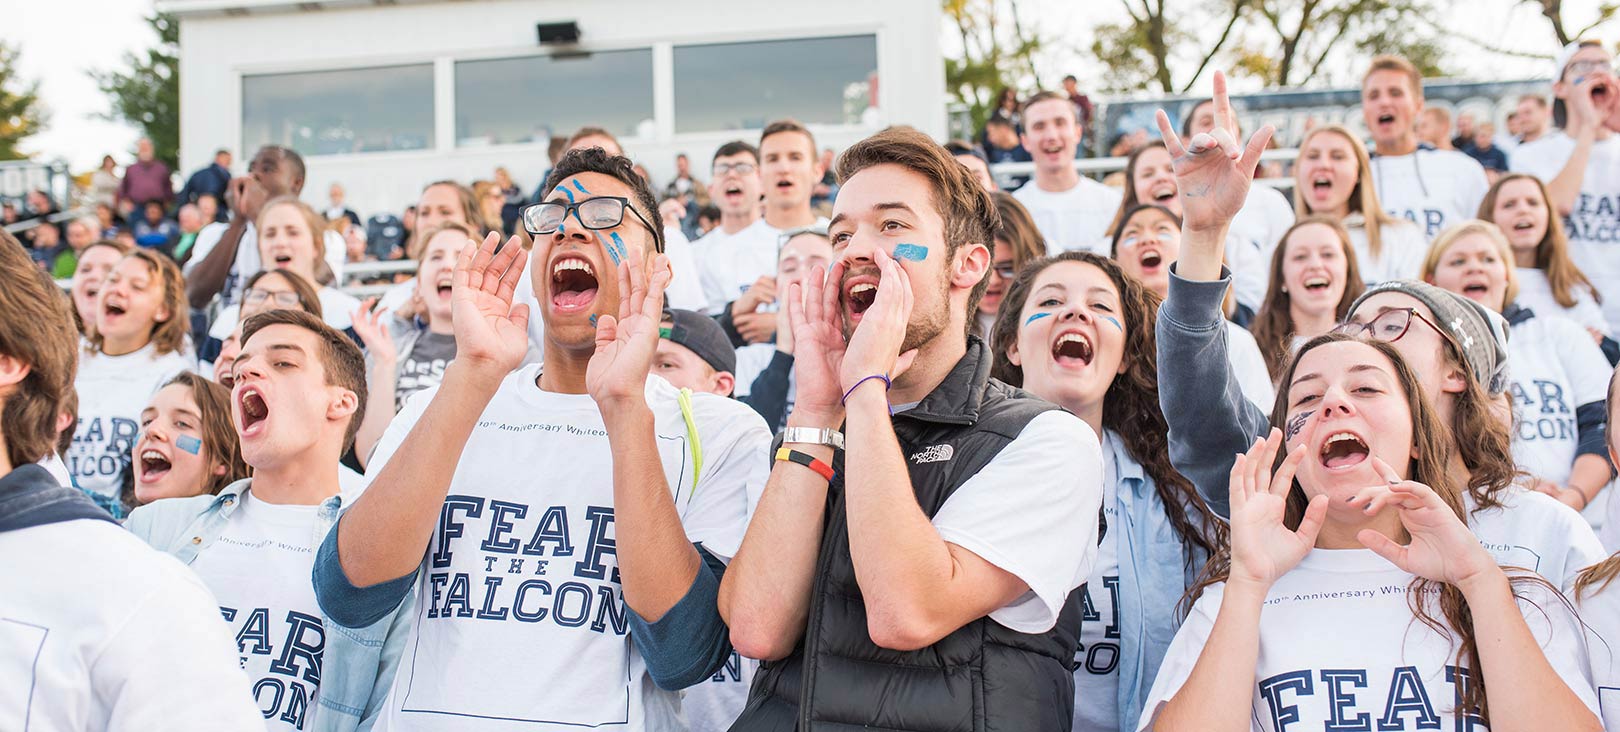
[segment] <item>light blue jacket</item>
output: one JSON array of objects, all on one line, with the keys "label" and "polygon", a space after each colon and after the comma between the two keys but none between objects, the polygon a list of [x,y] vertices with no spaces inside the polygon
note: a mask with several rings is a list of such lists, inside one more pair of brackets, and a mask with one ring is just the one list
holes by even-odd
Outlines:
[{"label": "light blue jacket", "polygon": [[1119,435],[1112,434],[1105,444],[1112,449],[1113,474],[1105,477],[1115,484],[1116,524],[1107,529],[1117,537],[1119,572],[1118,616],[1120,652],[1118,699],[1121,732],[1135,732],[1145,702],[1169,646],[1183,619],[1177,608],[1184,593],[1195,580],[1207,556],[1194,546],[1195,564],[1188,564],[1181,538],[1168,519],[1154,481],[1126,451]]},{"label": "light blue jacket", "polygon": [[[324,639],[317,708],[305,732],[349,732],[370,730],[379,715],[391,686],[409,626],[414,594],[408,592],[398,606],[370,625],[355,629],[342,627],[321,610]],[[249,478],[227,485],[219,494],[161,500],[135,510],[126,522],[126,528],[158,550],[169,553],[188,565],[217,539],[252,482]],[[318,549],[345,506],[344,496],[338,494],[321,503],[309,544],[311,551]]]}]

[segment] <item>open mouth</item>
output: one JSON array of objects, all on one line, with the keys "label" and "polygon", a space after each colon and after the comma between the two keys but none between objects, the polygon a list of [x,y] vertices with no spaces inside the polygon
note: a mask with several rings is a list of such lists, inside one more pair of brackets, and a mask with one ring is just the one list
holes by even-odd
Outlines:
[{"label": "open mouth", "polygon": [[729,187],[724,190],[724,195],[727,197],[737,196],[739,197],[744,193],[740,187]]},{"label": "open mouth", "polygon": [[775,187],[779,190],[788,190],[794,187],[794,181],[787,179],[782,179],[775,182]]},{"label": "open mouth", "polygon": [[104,304],[103,311],[103,315],[115,317],[124,315],[127,311],[123,303],[110,301]]},{"label": "open mouth", "polygon": [[147,449],[141,452],[139,459],[141,468],[139,480],[143,483],[151,483],[162,479],[172,469],[172,464],[168,457],[156,449]]},{"label": "open mouth", "polygon": [[440,278],[436,285],[436,293],[441,298],[448,299],[452,293],[452,278],[448,275]]},{"label": "open mouth", "polygon": [[1470,283],[1463,286],[1463,294],[1471,298],[1478,296],[1482,297],[1488,293],[1489,288],[1486,284],[1476,283]]},{"label": "open mouth", "polygon": [[1156,188],[1150,193],[1154,202],[1162,205],[1174,199],[1178,193],[1172,184],[1171,186],[1164,186]]},{"label": "open mouth", "polygon": [[255,435],[262,431],[262,427],[268,416],[268,407],[262,395],[255,389],[250,387],[242,390],[239,396],[240,412],[240,423],[241,434],[243,438]]},{"label": "open mouth", "polygon": [[1377,117],[1377,123],[1380,125],[1389,125],[1395,123],[1395,117],[1391,114],[1384,114]]},{"label": "open mouth", "polygon": [[277,267],[284,268],[290,265],[292,261],[292,257],[287,254],[279,254],[273,257],[273,261]]},{"label": "open mouth", "polygon": [[1312,180],[1311,184],[1312,190],[1325,191],[1331,189],[1333,184],[1331,179],[1323,177],[1318,177]]},{"label": "open mouth", "polygon": [[845,292],[846,306],[851,314],[859,315],[865,312],[875,301],[878,290],[876,282],[864,281],[848,286]]},{"label": "open mouth", "polygon": [[1339,432],[1330,436],[1323,442],[1319,451],[1319,458],[1323,466],[1329,469],[1341,469],[1351,467],[1368,459],[1370,452],[1365,442],[1350,432]]},{"label": "open mouth", "polygon": [[552,268],[551,283],[552,303],[557,310],[563,312],[577,312],[584,311],[592,305],[598,290],[598,280],[589,261],[577,256],[565,256],[554,261]]},{"label": "open mouth", "polygon": [[1522,220],[1512,225],[1511,229],[1515,231],[1531,231],[1534,227],[1534,223],[1529,220]]},{"label": "open mouth", "polygon": [[1331,281],[1328,277],[1317,276],[1305,279],[1303,284],[1306,291],[1311,292],[1324,292],[1331,286]]},{"label": "open mouth", "polygon": [[1082,333],[1071,331],[1060,334],[1052,346],[1052,354],[1054,361],[1060,365],[1084,366],[1090,364],[1094,356],[1094,348],[1092,342]]},{"label": "open mouth", "polygon": [[1156,251],[1150,251],[1142,252],[1139,260],[1140,266],[1145,270],[1154,270],[1162,263],[1163,259],[1162,254]]}]

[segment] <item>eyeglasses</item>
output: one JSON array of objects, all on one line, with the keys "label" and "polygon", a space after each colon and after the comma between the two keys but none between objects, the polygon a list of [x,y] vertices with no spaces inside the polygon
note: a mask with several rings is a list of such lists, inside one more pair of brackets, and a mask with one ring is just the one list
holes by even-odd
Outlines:
[{"label": "eyeglasses", "polygon": [[994,271],[1000,278],[1011,280],[1016,276],[1017,270],[1014,264],[1009,263],[992,266]]},{"label": "eyeglasses", "polygon": [[1364,334],[1371,339],[1392,343],[1398,340],[1406,334],[1414,318],[1422,322],[1448,342],[1452,341],[1451,336],[1412,308],[1398,308],[1384,311],[1366,323],[1346,322],[1335,327],[1332,332],[1360,337]]},{"label": "eyeglasses", "polygon": [[259,305],[269,299],[277,306],[283,308],[296,308],[300,306],[300,302],[297,293],[290,291],[273,291],[257,288],[248,288],[244,294],[244,299],[247,304]]},{"label": "eyeglasses", "polygon": [[551,201],[528,206],[520,212],[526,230],[535,235],[548,235],[557,231],[570,213],[574,213],[577,221],[587,230],[601,230],[614,228],[622,223],[625,210],[630,210],[635,216],[653,235],[656,250],[663,253],[663,244],[658,231],[634,206],[628,205],[628,198],[612,196],[599,196],[568,203]]},{"label": "eyeglasses", "polygon": [[753,173],[757,170],[757,166],[752,163],[741,162],[730,164],[715,164],[712,169],[713,177],[721,177],[733,172],[745,176]]},{"label": "eyeglasses", "polygon": [[1596,72],[1608,70],[1609,66],[1608,62],[1600,60],[1581,60],[1569,63],[1565,68],[1565,76],[1568,77],[1572,76],[1578,78]]}]

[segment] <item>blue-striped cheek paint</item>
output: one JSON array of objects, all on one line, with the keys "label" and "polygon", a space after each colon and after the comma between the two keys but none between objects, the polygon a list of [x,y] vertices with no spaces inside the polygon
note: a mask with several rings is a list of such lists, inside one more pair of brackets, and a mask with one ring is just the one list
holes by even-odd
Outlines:
[{"label": "blue-striped cheek paint", "polygon": [[593,232],[598,242],[609,255],[616,268],[620,262],[620,257],[617,251],[608,241],[604,239],[599,232]]},{"label": "blue-striped cheek paint", "polygon": [[1037,320],[1050,316],[1051,312],[1038,312],[1030,315],[1026,320],[1024,324],[1026,327]]},{"label": "blue-striped cheek paint", "polygon": [[610,232],[609,235],[610,238],[618,248],[619,258],[626,258],[628,255],[627,248],[619,235],[615,232]]},{"label": "blue-striped cheek paint", "polygon": [[913,261],[920,261],[926,259],[929,249],[925,246],[907,243],[897,244],[892,255],[897,259],[905,259]]},{"label": "blue-striped cheek paint", "polygon": [[1110,323],[1119,330],[1123,332],[1123,327],[1119,320],[1111,316],[1103,316],[1103,319]]},{"label": "blue-striped cheek paint", "polygon": [[187,435],[181,435],[176,438],[176,446],[180,449],[192,455],[199,455],[202,447],[202,443],[198,438]]},{"label": "blue-striped cheek paint", "polygon": [[588,319],[591,326],[595,327],[597,324],[598,315],[594,314],[590,314]]}]

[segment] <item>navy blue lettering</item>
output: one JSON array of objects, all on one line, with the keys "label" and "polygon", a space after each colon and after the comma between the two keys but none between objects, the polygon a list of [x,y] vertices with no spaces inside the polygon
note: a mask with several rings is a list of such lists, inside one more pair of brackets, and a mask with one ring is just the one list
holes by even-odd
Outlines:
[{"label": "navy blue lettering", "polygon": [[520,558],[511,558],[507,574],[521,574],[523,570],[523,565],[524,559]]},{"label": "navy blue lettering", "polygon": [[1435,712],[1416,668],[1409,665],[1395,668],[1384,712],[1378,723],[1378,729],[1384,732],[1409,729],[1400,717],[1413,714],[1417,730],[1440,730],[1441,722]]},{"label": "navy blue lettering", "polygon": [[484,578],[485,592],[484,602],[477,615],[478,619],[491,620],[505,620],[507,616],[507,608],[502,608],[496,611],[493,607],[497,592],[504,579],[499,576],[487,576]]},{"label": "navy blue lettering", "polygon": [[470,604],[470,587],[469,576],[465,573],[455,573],[452,578],[446,597],[444,605],[441,609],[441,616],[448,616],[452,606],[460,606],[456,611],[456,616],[465,618],[474,616]]},{"label": "navy blue lettering", "polygon": [[[319,684],[324,643],[324,631],[319,617],[293,611],[288,611],[286,618],[289,627],[281,655],[270,664],[270,672],[296,677],[300,674],[299,659],[307,663],[302,672],[303,679],[313,684]],[[312,634],[310,639],[305,638],[305,633]]]},{"label": "navy blue lettering", "polygon": [[542,595],[549,596],[553,593],[550,586],[545,580],[527,580],[518,586],[512,606],[512,614],[518,620],[524,622],[538,622],[546,616],[549,611],[542,605],[531,612],[525,611],[523,603],[526,593],[532,589],[538,590]]},{"label": "navy blue lettering", "polygon": [[1449,665],[1445,669],[1445,679],[1455,687],[1454,732],[1472,732],[1476,730],[1488,730],[1488,726],[1483,718],[1477,705],[1465,705],[1464,698],[1470,688],[1477,680],[1471,670]]},{"label": "navy blue lettering", "polygon": [[448,573],[433,573],[429,575],[431,598],[426,615],[427,618],[436,618],[440,616],[439,603],[442,596],[441,591],[448,581]]},{"label": "navy blue lettering", "polygon": [[596,615],[590,627],[592,631],[600,633],[605,632],[610,621],[616,635],[624,635],[627,631],[626,611],[622,602],[617,598],[613,586],[597,586],[598,599]]},{"label": "navy blue lettering", "polygon": [[529,542],[523,547],[522,552],[527,555],[546,556],[545,545],[549,543],[555,544],[551,556],[573,556],[573,549],[569,532],[569,527],[564,507],[552,506],[546,510]]},{"label": "navy blue lettering", "polygon": [[1346,688],[1346,683],[1352,688],[1365,689],[1368,685],[1368,676],[1366,670],[1340,669],[1322,669],[1320,673],[1320,678],[1327,690],[1329,701],[1329,719],[1323,729],[1328,732],[1372,732],[1371,716],[1365,712],[1349,714],[1354,708],[1356,700],[1354,692]]},{"label": "navy blue lettering", "polygon": [[[271,648],[269,634],[269,621],[268,608],[255,608],[250,613],[241,631],[239,631],[236,638],[240,652],[261,655],[267,655],[271,653]],[[251,650],[247,646],[249,640],[254,641]]]},{"label": "navy blue lettering", "polygon": [[[263,717],[267,719],[274,717],[281,704],[285,691],[285,684],[282,680],[272,677],[265,677],[256,682],[253,689],[254,696],[260,705],[260,710]],[[268,705],[265,704],[263,692],[267,689],[273,690],[274,694]]]},{"label": "navy blue lettering", "polygon": [[[614,523],[614,513],[612,508],[591,506],[586,509],[586,518],[591,524],[590,536],[584,557],[575,566],[575,574],[580,577],[599,580],[608,579],[608,569],[602,561],[604,555],[612,554],[616,557],[616,540],[607,536]],[[611,582],[620,584],[620,574],[616,566],[611,571]]]},{"label": "navy blue lettering", "polygon": [[454,512],[460,508],[468,518],[479,518],[482,512],[484,499],[477,497],[458,495],[448,495],[441,509],[437,540],[439,546],[431,558],[431,567],[436,568],[449,567],[452,562],[451,541],[462,536],[465,525],[455,520]]},{"label": "navy blue lettering", "polygon": [[720,669],[709,679],[713,682],[719,683],[728,682],[741,682],[741,664],[740,655],[733,650]]},{"label": "navy blue lettering", "polygon": [[490,500],[489,507],[491,515],[489,533],[480,546],[482,551],[509,554],[517,554],[519,547],[518,540],[507,535],[514,528],[509,518],[521,519],[525,517],[529,506],[497,500]]},{"label": "navy blue lettering", "polygon": [[[592,596],[589,586],[575,582],[566,582],[558,587],[554,603],[554,619],[557,624],[567,627],[581,627],[588,618],[591,604]],[[576,595],[581,598],[577,616],[567,610],[566,606],[569,595]]]},{"label": "navy blue lettering", "polygon": [[303,685],[296,683],[290,683],[288,699],[285,710],[281,716],[281,721],[289,723],[297,729],[302,730],[306,719],[309,702],[309,697]]},{"label": "navy blue lettering", "polygon": [[1292,691],[1301,696],[1307,696],[1315,693],[1311,675],[1308,669],[1276,675],[1258,682],[1261,696],[1265,699],[1272,721],[1273,728],[1279,732],[1287,732],[1288,725],[1299,722],[1301,716],[1298,706],[1286,704],[1282,697],[1284,692]]}]

